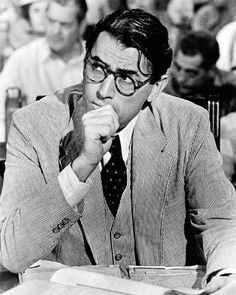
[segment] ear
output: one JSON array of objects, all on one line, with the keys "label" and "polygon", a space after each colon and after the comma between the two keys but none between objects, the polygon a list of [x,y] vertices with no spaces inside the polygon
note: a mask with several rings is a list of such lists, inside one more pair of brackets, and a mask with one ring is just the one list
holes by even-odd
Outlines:
[{"label": "ear", "polygon": [[160,80],[156,83],[154,84],[151,92],[148,98],[147,99],[148,102],[152,102],[155,98],[159,96],[160,92],[166,87],[168,80],[167,75],[162,75]]}]

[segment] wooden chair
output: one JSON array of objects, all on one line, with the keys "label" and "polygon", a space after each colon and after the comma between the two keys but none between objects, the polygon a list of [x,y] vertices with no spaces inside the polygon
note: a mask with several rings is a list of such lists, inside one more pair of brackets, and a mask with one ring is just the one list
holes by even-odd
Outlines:
[{"label": "wooden chair", "polygon": [[219,95],[209,95],[207,96],[194,98],[196,97],[191,97],[185,98],[188,100],[208,110],[211,130],[214,136],[218,150],[220,150],[220,99]]}]

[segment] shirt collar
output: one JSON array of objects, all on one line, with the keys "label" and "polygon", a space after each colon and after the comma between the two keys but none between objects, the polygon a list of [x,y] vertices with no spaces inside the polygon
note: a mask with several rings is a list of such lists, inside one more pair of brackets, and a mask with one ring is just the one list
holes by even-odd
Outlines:
[{"label": "shirt collar", "polygon": [[131,142],[131,139],[133,132],[138,116],[138,115],[132,119],[127,126],[118,133],[120,138],[121,146],[122,156],[124,161],[126,162],[128,158],[130,142]]},{"label": "shirt collar", "polygon": [[[72,57],[71,58],[70,62],[74,60],[82,59],[83,61],[85,54],[85,42],[83,41],[78,41],[74,46],[74,51],[76,54]],[[62,60],[56,53],[52,52],[50,48],[46,38],[44,38],[43,43],[44,50],[42,50],[42,58],[45,62],[46,61],[49,59],[54,58]],[[80,54],[77,53],[80,52]]]},{"label": "shirt collar", "polygon": [[[125,163],[127,162],[129,151],[131,139],[133,132],[138,116],[137,114],[129,123],[129,124],[118,133],[117,133],[119,136],[121,145],[121,149],[122,157]],[[109,150],[103,157],[103,165],[105,165],[108,161],[109,160],[111,155],[110,156]],[[101,165],[100,168],[101,170]]]}]

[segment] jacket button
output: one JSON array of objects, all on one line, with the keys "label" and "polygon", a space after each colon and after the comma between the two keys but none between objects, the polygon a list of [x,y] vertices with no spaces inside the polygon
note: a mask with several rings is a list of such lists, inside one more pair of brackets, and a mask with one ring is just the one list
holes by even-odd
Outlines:
[{"label": "jacket button", "polygon": [[118,261],[120,261],[122,258],[122,254],[116,254],[115,256],[115,260]]},{"label": "jacket button", "polygon": [[114,238],[117,239],[119,239],[121,236],[121,234],[117,232],[114,234]]},{"label": "jacket button", "polygon": [[65,218],[62,220],[62,224],[65,225],[69,223],[71,221],[67,218]]},{"label": "jacket button", "polygon": [[57,227],[60,231],[63,227],[64,229],[64,224],[60,223],[60,225],[59,223]]},{"label": "jacket button", "polygon": [[56,227],[55,228],[54,227],[52,231],[54,232],[52,233],[57,233],[61,230],[60,229]]}]

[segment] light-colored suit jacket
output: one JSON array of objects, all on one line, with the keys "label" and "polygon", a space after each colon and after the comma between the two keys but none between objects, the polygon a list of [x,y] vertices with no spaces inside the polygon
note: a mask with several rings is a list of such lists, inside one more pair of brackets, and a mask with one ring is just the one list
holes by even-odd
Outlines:
[{"label": "light-colored suit jacket", "polygon": [[[222,169],[222,159],[216,148],[213,136],[210,131],[207,111],[187,101],[161,93],[150,105],[141,111],[133,133],[129,172],[131,177],[130,196],[130,208],[122,199],[114,226],[124,232],[128,225],[127,218],[132,215],[133,240],[136,263],[144,265],[164,265],[169,266],[202,263],[199,257],[203,257],[207,262],[207,273],[227,267],[236,267],[236,198],[234,189],[226,178]],[[8,140],[6,167],[3,190],[0,200],[0,228],[1,232],[0,261],[5,267],[14,272],[22,271],[31,264],[41,258],[56,260],[70,265],[99,264],[107,264],[105,243],[106,237],[105,203],[102,191],[100,172],[98,168],[91,175],[92,186],[85,198],[78,206],[78,213],[68,205],[58,183],[60,143],[62,138],[72,130],[72,138],[64,155],[78,154],[80,143],[80,133],[75,126],[80,126],[80,120],[84,110],[81,95],[69,96],[72,91],[80,93],[79,87],[75,86],[58,93],[57,96],[46,97],[15,112]],[[195,252],[196,239],[203,250]],[[71,119],[71,100],[76,105]],[[134,263],[131,258],[127,263]]]}]

